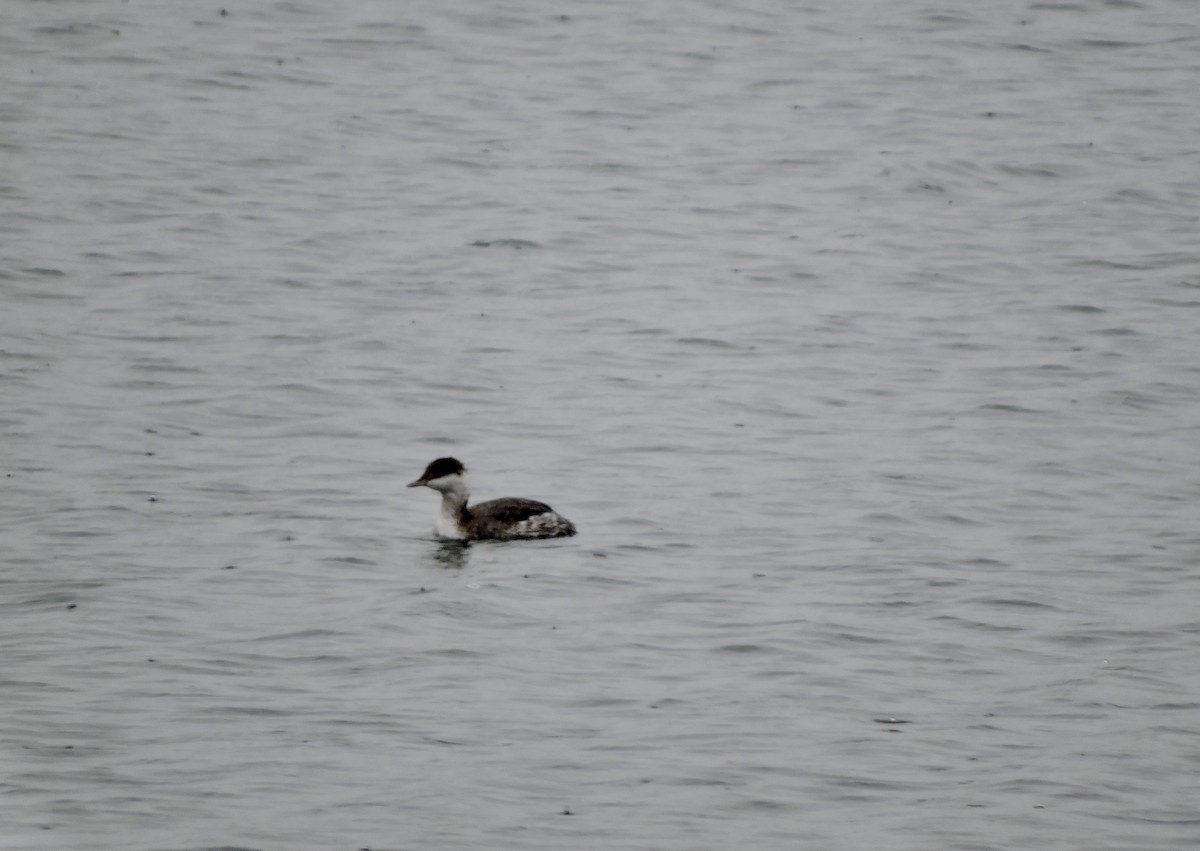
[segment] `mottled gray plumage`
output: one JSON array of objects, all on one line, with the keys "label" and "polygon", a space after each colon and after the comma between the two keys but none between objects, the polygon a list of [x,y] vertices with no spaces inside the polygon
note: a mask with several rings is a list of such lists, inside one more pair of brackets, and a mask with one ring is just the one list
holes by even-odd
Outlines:
[{"label": "mottled gray plumage", "polygon": [[465,526],[469,539],[531,539],[574,535],[576,531],[572,523],[556,513],[550,506],[538,501],[520,498],[500,498],[465,507]]}]

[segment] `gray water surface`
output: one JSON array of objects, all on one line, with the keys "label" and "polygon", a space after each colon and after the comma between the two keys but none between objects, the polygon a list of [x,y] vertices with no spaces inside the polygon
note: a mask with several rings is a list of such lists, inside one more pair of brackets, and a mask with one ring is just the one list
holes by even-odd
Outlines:
[{"label": "gray water surface", "polygon": [[[896,3],[313,3],[19,2],[0,14],[0,849],[440,849],[1195,849],[1200,841],[1200,21],[1192,2]],[[580,527],[572,540],[454,546],[434,540],[435,495],[403,486],[440,454],[464,460],[477,495],[545,499]]]}]

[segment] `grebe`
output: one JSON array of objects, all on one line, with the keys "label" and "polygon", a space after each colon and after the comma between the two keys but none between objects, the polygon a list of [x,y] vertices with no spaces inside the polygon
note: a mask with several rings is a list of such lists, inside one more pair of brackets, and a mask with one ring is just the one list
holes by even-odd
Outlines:
[{"label": "grebe", "polygon": [[500,540],[555,538],[574,535],[576,530],[573,524],[542,502],[520,498],[500,498],[468,507],[469,492],[465,479],[465,468],[456,458],[446,457],[432,461],[420,477],[406,486],[411,487],[425,486],[442,493],[442,504],[435,528],[435,533],[444,538],[464,540],[496,539]]}]

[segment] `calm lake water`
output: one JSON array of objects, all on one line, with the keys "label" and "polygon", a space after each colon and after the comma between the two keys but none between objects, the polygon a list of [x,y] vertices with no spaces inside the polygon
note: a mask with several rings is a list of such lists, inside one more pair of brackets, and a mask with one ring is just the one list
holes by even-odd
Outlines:
[{"label": "calm lake water", "polygon": [[[11,0],[0,17],[0,849],[74,851],[510,849],[1195,849],[1200,842],[1200,18],[1193,2],[941,3],[394,2],[202,4]],[[454,546],[433,539],[436,495],[403,487],[441,454],[464,460],[477,496],[545,499],[580,527],[572,540]]]}]

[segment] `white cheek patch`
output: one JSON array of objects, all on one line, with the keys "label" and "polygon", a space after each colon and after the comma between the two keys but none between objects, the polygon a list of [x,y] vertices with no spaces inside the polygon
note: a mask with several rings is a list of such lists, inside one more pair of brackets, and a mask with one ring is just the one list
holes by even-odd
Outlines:
[{"label": "white cheek patch", "polygon": [[451,474],[429,480],[426,484],[430,488],[443,493],[456,493],[465,492],[466,488],[464,478],[459,474]]}]

